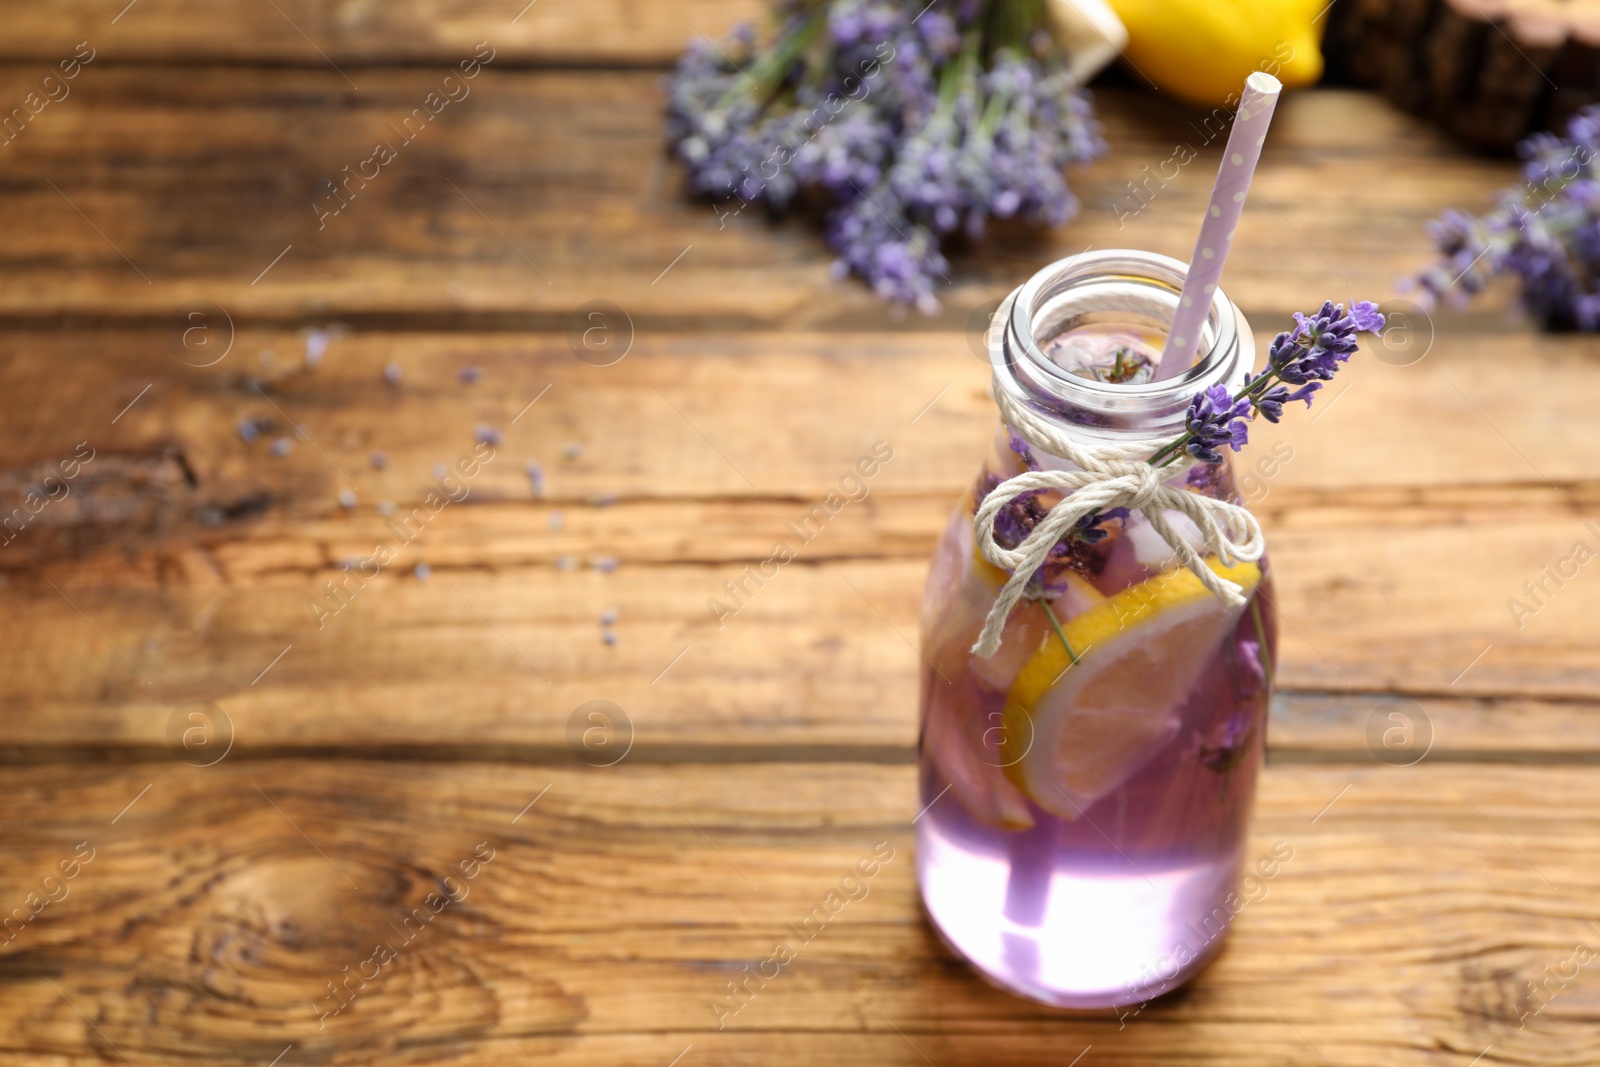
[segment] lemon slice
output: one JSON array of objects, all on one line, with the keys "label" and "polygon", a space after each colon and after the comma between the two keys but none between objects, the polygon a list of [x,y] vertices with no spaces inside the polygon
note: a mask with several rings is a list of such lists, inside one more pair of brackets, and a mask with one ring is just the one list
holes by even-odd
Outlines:
[{"label": "lemon slice", "polygon": [[[1000,753],[1009,778],[1039,807],[1069,821],[1122,783],[1177,733],[1180,725],[1176,713],[1226,633],[1235,625],[1240,611],[1213,596],[1189,570],[1179,568],[1135,584],[1064,623],[1062,633],[1078,657],[1075,664],[1061,640],[1053,638],[1040,645],[1012,684],[1004,712],[1004,741]],[[1214,571],[1252,593],[1261,578],[1258,565],[1247,561],[1225,568],[1214,558],[1207,561]]]}]

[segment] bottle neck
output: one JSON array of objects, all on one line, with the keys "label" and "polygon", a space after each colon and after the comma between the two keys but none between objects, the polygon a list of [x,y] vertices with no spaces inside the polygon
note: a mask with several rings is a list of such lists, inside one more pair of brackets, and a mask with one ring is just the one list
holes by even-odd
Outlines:
[{"label": "bottle neck", "polygon": [[991,333],[990,357],[998,399],[1002,391],[1013,404],[1022,404],[1087,444],[1167,439],[1182,431],[1188,406],[1195,393],[1220,383],[1236,393],[1254,362],[1254,342],[1243,316],[1219,289],[1211,293],[1211,307],[1196,342],[1202,356],[1184,371],[1160,382],[1100,380],[1066,364],[1053,340],[1069,333],[1080,338],[1098,333],[1146,337],[1158,353],[1180,299],[1187,267],[1175,260],[1143,251],[1111,250],[1068,257],[1041,270],[1009,296],[999,310],[1005,328]]}]

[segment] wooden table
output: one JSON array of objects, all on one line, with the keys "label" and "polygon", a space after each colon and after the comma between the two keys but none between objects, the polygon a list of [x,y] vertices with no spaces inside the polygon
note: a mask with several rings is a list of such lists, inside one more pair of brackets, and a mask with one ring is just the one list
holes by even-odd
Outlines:
[{"label": "wooden table", "polygon": [[[0,7],[0,102],[19,102],[84,40],[95,57],[0,153],[0,424],[5,512],[74,452],[94,457],[0,550],[0,707],[5,712],[0,904],[11,915],[0,946],[0,1064],[531,1063],[705,1067],[715,1064],[1588,1064],[1600,1059],[1600,979],[1578,945],[1600,947],[1599,615],[1591,563],[1518,626],[1507,601],[1599,532],[1600,462],[1592,428],[1600,369],[1592,339],[1535,337],[1498,290],[1470,314],[1412,315],[1413,339],[1361,358],[1317,412],[1261,434],[1246,463],[1285,441],[1294,457],[1261,486],[1285,618],[1282,668],[1251,851],[1286,841],[1294,857],[1243,914],[1223,956],[1186,990],[1130,1019],[1067,1017],[993,991],[938,946],[919,914],[913,872],[916,634],[921,582],[937,529],[971,475],[994,416],[969,322],[1040,264],[1092,244],[1186,254],[1217,157],[1178,108],[1137,92],[1099,94],[1112,152],[1073,177],[1084,215],[1048,236],[1005,234],[957,266],[940,318],[898,320],[855,284],[834,284],[815,233],[746,216],[721,229],[661,154],[659,73],[695,27],[719,34],[754,0],[461,2],[12,0]],[[1514,167],[1472,158],[1372,96],[1327,90],[1287,99],[1230,267],[1229,289],[1265,338],[1322,297],[1385,297],[1430,255],[1422,224],[1446,205],[1481,207]],[[864,502],[849,507],[720,629],[706,607],[880,439],[895,450]],[[718,1029],[715,1003],[878,841],[894,851],[870,889]],[[345,208],[318,228],[318,184],[356,165],[482,41],[495,57]],[[606,300],[626,359],[574,358],[575,314]],[[1135,215],[1131,188],[1185,142],[1201,154]],[[477,433],[500,435],[494,456],[429,504],[435,465],[471,460]],[[1414,729],[1407,755],[1377,758],[1396,710]],[[307,329],[335,327],[320,367],[307,367]],[[584,705],[599,699],[623,710],[594,734]],[[547,495],[533,494],[526,462],[543,464]]]}]

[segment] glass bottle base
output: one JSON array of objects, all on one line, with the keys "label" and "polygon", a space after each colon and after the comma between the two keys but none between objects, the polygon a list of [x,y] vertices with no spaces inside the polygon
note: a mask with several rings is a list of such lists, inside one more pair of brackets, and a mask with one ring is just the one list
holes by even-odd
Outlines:
[{"label": "glass bottle base", "polygon": [[1220,949],[1234,914],[1223,902],[1237,885],[1237,855],[1186,867],[1138,871],[1122,860],[1097,871],[1062,857],[1060,866],[1021,864],[1014,858],[963,847],[960,841],[943,837],[934,823],[924,820],[918,826],[917,857],[919,887],[930,922],[946,944],[998,988],[1051,1006],[1081,1011],[1136,1006],[1180,986],[1200,971]]}]

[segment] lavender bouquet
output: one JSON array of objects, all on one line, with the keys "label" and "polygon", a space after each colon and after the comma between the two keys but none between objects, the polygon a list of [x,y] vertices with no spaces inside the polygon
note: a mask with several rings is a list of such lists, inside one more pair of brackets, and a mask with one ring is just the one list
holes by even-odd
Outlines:
[{"label": "lavender bouquet", "polygon": [[978,239],[992,217],[1056,226],[1073,216],[1078,205],[1062,174],[1067,164],[1091,160],[1103,150],[1099,129],[1048,28],[1043,0],[781,0],[775,35],[764,41],[745,26],[724,47],[703,39],[691,45],[668,82],[668,139],[688,173],[691,191],[714,202],[722,222],[756,203],[777,217],[810,200],[823,206],[826,240],[837,253],[835,276],[855,273],[887,300],[936,313],[935,283],[948,280],[942,241],[959,232]]},{"label": "lavender bouquet", "polygon": [[1519,144],[1524,184],[1501,191],[1497,206],[1479,218],[1451,209],[1429,227],[1441,260],[1415,280],[1427,297],[1464,304],[1496,275],[1512,274],[1521,281],[1523,307],[1547,330],[1600,330],[1600,174],[1600,108],[1590,107],[1571,118],[1565,138],[1549,133],[1535,134]]}]

